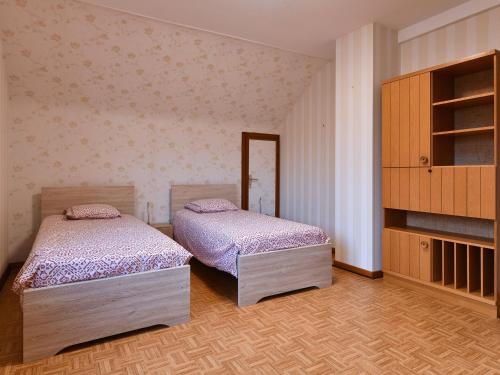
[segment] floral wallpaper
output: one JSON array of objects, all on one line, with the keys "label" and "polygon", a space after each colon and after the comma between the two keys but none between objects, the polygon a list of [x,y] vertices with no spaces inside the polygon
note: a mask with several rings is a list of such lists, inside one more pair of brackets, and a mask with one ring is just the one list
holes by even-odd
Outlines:
[{"label": "floral wallpaper", "polygon": [[240,183],[240,148],[242,131],[280,132],[288,111],[325,61],[234,39],[159,22],[70,0],[0,0],[0,35],[3,42],[10,100],[8,131],[9,251],[10,261],[24,260],[29,250],[39,223],[39,193],[42,186],[134,184],[137,190],[137,213],[143,215],[147,201],[153,202],[155,222],[169,221],[169,188],[171,183]]}]

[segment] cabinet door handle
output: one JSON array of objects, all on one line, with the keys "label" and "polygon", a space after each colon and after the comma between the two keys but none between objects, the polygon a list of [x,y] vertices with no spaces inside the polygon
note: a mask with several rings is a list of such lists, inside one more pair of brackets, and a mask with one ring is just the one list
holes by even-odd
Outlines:
[{"label": "cabinet door handle", "polygon": [[427,165],[429,160],[428,157],[424,156],[421,156],[419,160],[420,160],[421,164]]},{"label": "cabinet door handle", "polygon": [[420,242],[421,247],[425,249],[428,248],[429,244],[427,243],[429,242],[423,241]]}]

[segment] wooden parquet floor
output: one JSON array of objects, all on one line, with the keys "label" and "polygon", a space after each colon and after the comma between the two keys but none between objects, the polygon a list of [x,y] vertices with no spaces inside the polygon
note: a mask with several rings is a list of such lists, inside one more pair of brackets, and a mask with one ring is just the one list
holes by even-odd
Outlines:
[{"label": "wooden parquet floor", "polygon": [[331,288],[319,290],[314,289],[269,299],[241,310],[235,304],[236,281],[226,275],[193,262],[192,273],[191,321],[187,324],[170,328],[160,327],[143,330],[73,347],[54,357],[24,365],[21,364],[20,313],[16,296],[11,293],[7,285],[0,294],[0,374],[189,374],[193,373],[216,374],[329,374],[333,373],[354,374],[401,373],[444,374],[500,374],[500,322],[473,312],[380,280],[371,280],[345,271],[334,269],[335,281]]}]

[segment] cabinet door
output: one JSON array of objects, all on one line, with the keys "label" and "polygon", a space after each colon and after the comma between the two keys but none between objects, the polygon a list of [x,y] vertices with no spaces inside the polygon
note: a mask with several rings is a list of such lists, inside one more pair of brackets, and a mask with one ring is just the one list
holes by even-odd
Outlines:
[{"label": "cabinet door", "polygon": [[390,84],[389,83],[382,85],[382,167],[391,167],[391,93]]},{"label": "cabinet door", "polygon": [[480,217],[481,209],[481,173],[480,167],[467,167],[467,216],[472,217]]},{"label": "cabinet door", "polygon": [[399,209],[400,207],[400,169],[398,168],[391,168],[391,199],[391,208],[395,209]]},{"label": "cabinet door", "polygon": [[409,173],[410,168],[400,168],[399,174],[400,182],[400,194],[399,192],[400,199],[399,204],[399,208],[403,210],[408,210],[410,201],[410,177]]},{"label": "cabinet door", "polygon": [[399,80],[400,85],[399,86],[400,96],[399,100],[400,108],[400,119],[399,123],[400,133],[399,139],[400,153],[400,158],[399,167],[410,167],[410,85],[409,78]]},{"label": "cabinet door", "polygon": [[382,206],[385,208],[390,208],[391,206],[391,169],[389,168],[382,168]]},{"label": "cabinet door", "polygon": [[423,236],[419,236],[420,257],[419,261],[420,271],[420,280],[430,282],[431,280],[431,250],[432,242],[430,238]]},{"label": "cabinet door", "polygon": [[448,167],[441,168],[442,172],[442,214],[453,215],[454,213],[454,168]]},{"label": "cabinet door", "polygon": [[431,179],[430,174],[427,168],[419,168],[419,201],[420,211],[426,212],[430,212],[430,199]]},{"label": "cabinet door", "polygon": [[442,177],[441,168],[432,168],[430,175],[431,181],[431,213],[441,213],[442,207]]},{"label": "cabinet door", "polygon": [[391,267],[391,271],[399,273],[400,271],[400,259],[399,255],[400,251],[399,246],[399,232],[395,231],[391,231],[390,234],[390,245]]},{"label": "cabinet door", "polygon": [[409,276],[410,272],[410,237],[409,233],[400,232],[399,235],[399,273],[404,275]]},{"label": "cabinet door", "polygon": [[391,230],[384,228],[383,231],[382,246],[383,244],[382,251],[382,270],[385,271],[390,271],[391,269]]},{"label": "cabinet door", "polygon": [[419,161],[421,166],[430,166],[430,158],[431,120],[431,99],[430,91],[431,93],[430,73],[424,73],[419,76],[420,92],[420,99],[419,103],[420,107],[419,117],[420,133],[419,141],[420,155]]},{"label": "cabinet door", "polygon": [[454,170],[454,214],[458,216],[467,216],[467,171],[466,167],[455,167]]},{"label": "cabinet door", "polygon": [[391,167],[400,167],[400,144],[399,140],[400,134],[400,98],[399,81],[395,81],[390,83],[390,93],[391,97],[390,106],[391,107],[390,114],[390,123],[391,135],[390,139],[391,155]]},{"label": "cabinet door", "polygon": [[495,167],[491,166],[481,167],[480,174],[481,172],[481,217],[487,219],[495,219],[496,204],[495,193],[496,189],[495,178]]},{"label": "cabinet door", "polygon": [[421,154],[420,149],[420,84],[419,75],[409,77],[410,86],[409,91],[410,96],[409,111],[410,142],[409,146],[410,160],[410,167],[420,167],[420,158]]},{"label": "cabinet door", "polygon": [[420,239],[418,235],[410,234],[409,237],[409,276],[416,279],[420,279]]}]

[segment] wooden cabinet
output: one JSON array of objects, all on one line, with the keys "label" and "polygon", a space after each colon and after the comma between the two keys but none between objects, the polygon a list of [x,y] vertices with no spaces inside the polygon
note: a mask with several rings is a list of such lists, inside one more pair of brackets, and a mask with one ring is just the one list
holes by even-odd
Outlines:
[{"label": "wooden cabinet", "polygon": [[383,231],[383,270],[396,273],[424,281],[431,281],[431,250],[432,242],[430,238],[425,236],[403,231],[389,229],[385,228]]},{"label": "wooden cabinet", "polygon": [[495,195],[496,187],[494,166],[472,166],[468,167],[394,168],[383,168],[382,175],[382,204],[384,208],[388,208],[421,212],[488,219],[495,219],[496,203]]},{"label": "wooden cabinet", "polygon": [[382,268],[386,273],[444,289],[492,305],[500,305],[500,278],[497,273],[500,268],[500,258],[496,253],[495,244],[499,242],[500,230],[496,218],[497,164],[500,136],[497,126],[500,119],[499,102],[500,73],[498,69],[500,53],[493,51],[452,64],[448,64],[388,80],[382,84],[382,203],[385,219],[382,240]]},{"label": "wooden cabinet", "polygon": [[430,160],[430,73],[424,73],[382,85],[382,167],[409,167],[430,166]]}]

